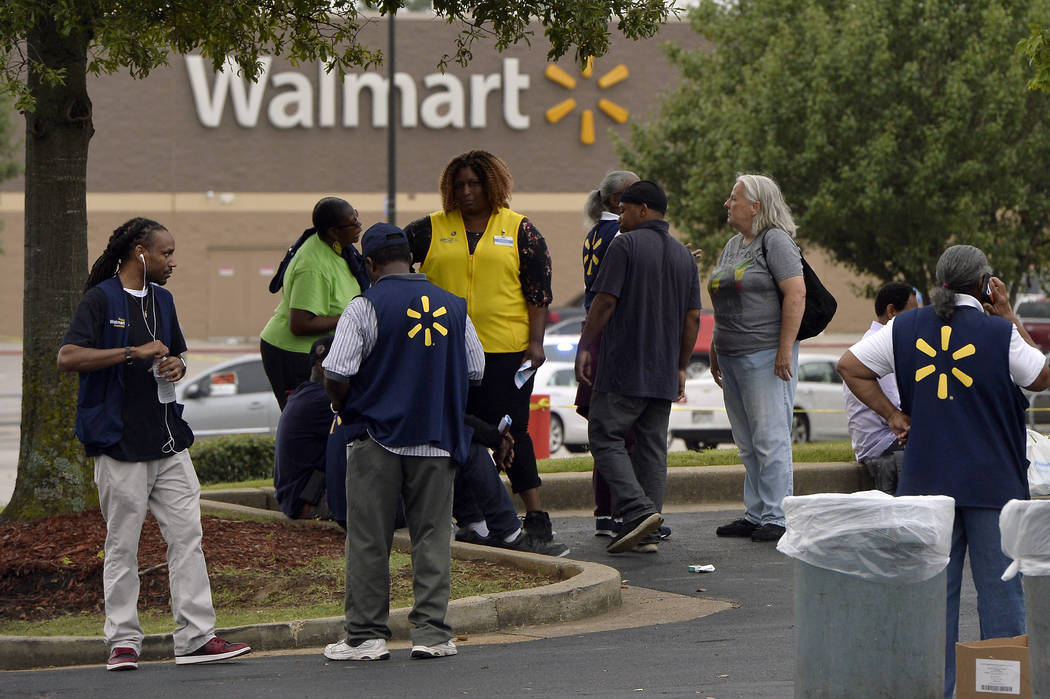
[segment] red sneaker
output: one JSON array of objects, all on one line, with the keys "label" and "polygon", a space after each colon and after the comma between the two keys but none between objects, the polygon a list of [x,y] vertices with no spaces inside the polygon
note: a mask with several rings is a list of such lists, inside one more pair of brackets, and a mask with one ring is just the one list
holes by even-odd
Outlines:
[{"label": "red sneaker", "polygon": [[138,653],[134,650],[126,647],[116,647],[112,651],[107,662],[106,669],[110,671],[125,670],[137,670]]},{"label": "red sneaker", "polygon": [[252,649],[245,643],[230,643],[218,637],[214,637],[194,652],[184,655],[176,655],[175,660],[176,664],[196,664],[229,659],[249,653]]}]

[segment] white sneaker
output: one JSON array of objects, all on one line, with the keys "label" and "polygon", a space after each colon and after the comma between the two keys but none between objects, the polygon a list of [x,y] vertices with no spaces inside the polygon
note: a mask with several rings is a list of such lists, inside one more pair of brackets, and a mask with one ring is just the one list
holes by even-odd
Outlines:
[{"label": "white sneaker", "polygon": [[390,656],[385,639],[370,639],[360,642],[356,645],[353,645],[345,639],[336,643],[328,644],[324,650],[324,655],[327,659],[340,661],[345,660],[387,660]]},{"label": "white sneaker", "polygon": [[456,655],[458,651],[453,641],[450,640],[444,643],[432,646],[414,645],[411,652],[411,657],[415,659],[435,658]]}]

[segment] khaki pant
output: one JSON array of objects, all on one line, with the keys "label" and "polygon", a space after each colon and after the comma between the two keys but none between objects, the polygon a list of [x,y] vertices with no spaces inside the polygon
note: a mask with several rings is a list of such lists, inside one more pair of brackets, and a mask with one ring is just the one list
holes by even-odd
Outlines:
[{"label": "khaki pant", "polygon": [[177,625],[173,633],[175,655],[192,653],[214,637],[215,617],[206,567],[201,545],[202,533],[199,502],[200,486],[187,449],[164,459],[142,462],[121,462],[106,456],[95,457],[95,477],[103,516],[107,524],[103,580],[106,617],[104,628],[108,648],[129,647],[140,653],[143,636],[137,613],[139,584],[137,552],[142,525],[148,508],[154,514],[166,543],[172,612]]}]

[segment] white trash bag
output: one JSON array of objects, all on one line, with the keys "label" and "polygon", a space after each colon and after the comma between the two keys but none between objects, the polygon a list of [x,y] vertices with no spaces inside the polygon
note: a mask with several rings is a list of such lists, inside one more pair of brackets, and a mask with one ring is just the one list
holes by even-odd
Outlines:
[{"label": "white trash bag", "polygon": [[955,499],[945,496],[912,496],[894,497],[877,490],[848,494],[833,493],[786,497],[783,501],[787,527],[776,548],[784,554],[814,566],[878,582],[913,583],[925,581],[937,575],[948,564],[955,511]]},{"label": "white trash bag", "polygon": [[1042,500],[1010,500],[1001,511],[1000,518],[1001,544],[1003,553],[1013,560],[1001,577],[1004,581],[1012,579],[1019,570],[1023,575],[1040,576],[1050,576],[1050,501]]},{"label": "white trash bag", "polygon": [[1028,472],[1029,489],[1032,496],[1043,495],[1050,495],[1050,438],[1032,429],[1027,429],[1027,457],[1030,462]]}]

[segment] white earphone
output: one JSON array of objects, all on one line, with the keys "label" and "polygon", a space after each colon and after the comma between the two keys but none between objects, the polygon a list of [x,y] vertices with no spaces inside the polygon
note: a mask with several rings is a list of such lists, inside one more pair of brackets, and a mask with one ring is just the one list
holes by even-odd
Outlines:
[{"label": "white earphone", "polygon": [[144,255],[142,254],[139,255],[141,262],[142,260],[143,265],[145,264],[144,257]]}]

